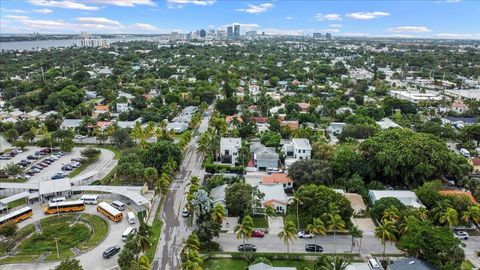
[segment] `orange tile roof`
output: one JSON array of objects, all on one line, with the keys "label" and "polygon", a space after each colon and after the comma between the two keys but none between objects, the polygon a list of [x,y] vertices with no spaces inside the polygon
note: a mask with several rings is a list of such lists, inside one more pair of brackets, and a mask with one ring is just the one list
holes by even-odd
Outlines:
[{"label": "orange tile roof", "polygon": [[270,199],[272,200],[269,200],[263,203],[265,207],[266,206],[271,205],[275,202],[280,204],[287,205],[287,204],[288,203],[284,202],[274,199]]},{"label": "orange tile roof", "polygon": [[226,119],[227,124],[233,121],[234,117],[235,118],[240,122],[243,122],[243,118],[242,117],[237,115],[232,115],[234,116],[226,116],[225,121]]},{"label": "orange tile roof", "polygon": [[110,122],[105,122],[99,121],[98,123],[97,121],[97,126],[101,127],[99,128],[107,127],[112,125],[112,122],[108,121]]},{"label": "orange tile roof", "polygon": [[480,158],[475,158],[471,160],[473,161],[472,162],[474,166],[479,166],[480,164]]},{"label": "orange tile roof", "polygon": [[95,110],[98,111],[108,111],[109,109],[108,110],[108,105],[97,105],[96,107],[95,105]]},{"label": "orange tile roof", "polygon": [[299,126],[299,122],[297,121],[283,121],[279,124],[281,124],[281,126],[288,126],[292,129],[297,129]]},{"label": "orange tile roof", "polygon": [[289,178],[287,174],[283,173],[274,173],[274,174],[262,177],[262,183],[265,184],[274,184],[283,183],[281,184],[289,183],[293,183],[293,180]]},{"label": "orange tile roof", "polygon": [[298,106],[303,110],[308,110],[310,106],[310,105],[309,103],[301,102],[302,103],[297,103]]},{"label": "orange tile roof", "polygon": [[251,120],[256,123],[260,124],[264,124],[268,122],[269,118],[267,117],[250,117],[250,121]]},{"label": "orange tile roof", "polygon": [[478,205],[479,204],[475,199],[470,191],[452,190],[443,190],[439,191],[440,194],[448,196],[464,196],[468,198],[473,203]]}]

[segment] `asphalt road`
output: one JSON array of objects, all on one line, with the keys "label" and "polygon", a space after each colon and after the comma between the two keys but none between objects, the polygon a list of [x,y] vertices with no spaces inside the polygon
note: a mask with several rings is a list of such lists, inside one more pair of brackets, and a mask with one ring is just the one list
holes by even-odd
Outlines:
[{"label": "asphalt road", "polygon": [[[351,235],[336,235],[335,243],[333,235],[328,235],[326,236],[321,236],[316,238],[316,243],[322,246],[325,253],[334,253],[334,242],[335,244],[335,253],[350,253],[351,249]],[[276,234],[266,234],[264,238],[252,238],[247,241],[257,246],[257,252],[274,253],[287,253],[287,246],[280,240]],[[223,251],[230,252],[234,252],[238,251],[238,245],[242,244],[242,239],[237,239],[235,234],[231,233],[222,233],[217,240]],[[364,236],[362,240],[360,254],[379,254],[383,253],[383,247],[378,239],[372,236]],[[305,253],[305,244],[315,243],[314,239],[300,239],[296,238],[290,245],[290,252],[297,253]],[[402,254],[393,244],[389,243],[386,246],[386,254]],[[355,246],[353,250],[354,253],[359,253],[359,246]]]},{"label": "asphalt road", "polygon": [[465,244],[464,250],[466,258],[467,259],[477,267],[477,269],[480,269],[480,258],[477,254],[477,252],[480,252],[480,236],[470,236],[468,240],[462,240],[462,243]]},{"label": "asphalt road", "polygon": [[0,136],[0,152],[6,149],[11,148],[11,144],[2,136]]},{"label": "asphalt road", "polygon": [[[185,156],[178,173],[177,173],[163,204],[161,212],[164,222],[154,261],[153,269],[160,269],[164,270],[175,269],[180,269],[181,266],[180,251],[183,245],[183,241],[187,238],[191,231],[187,224],[187,220],[181,216],[181,212],[185,204],[184,198],[185,191],[191,177],[196,176],[203,178],[204,174],[204,170],[202,169],[203,155],[197,153],[197,144],[198,136],[195,136],[189,144]],[[203,133],[207,130],[208,126],[209,117],[205,117],[202,121],[198,129],[199,133]],[[209,108],[209,113],[213,108]]]}]

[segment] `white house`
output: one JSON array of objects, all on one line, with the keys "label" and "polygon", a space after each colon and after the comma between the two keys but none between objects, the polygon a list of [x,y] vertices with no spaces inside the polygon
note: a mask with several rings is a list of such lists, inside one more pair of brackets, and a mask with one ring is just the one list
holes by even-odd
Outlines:
[{"label": "white house", "polygon": [[261,204],[262,208],[264,208],[269,205],[273,207],[277,212],[282,213],[286,213],[288,202],[288,197],[285,192],[283,184],[260,184],[256,186],[258,190],[264,194]]},{"label": "white house", "polygon": [[273,266],[263,263],[259,263],[251,265],[248,268],[248,270],[297,270],[297,268],[295,267],[281,267]]},{"label": "white house", "polygon": [[343,130],[346,125],[346,123],[340,122],[333,122],[327,127],[326,131],[330,134],[335,136],[341,134]]},{"label": "white house", "polygon": [[283,145],[283,152],[286,154],[287,158],[293,158],[296,160],[306,159],[310,159],[311,158],[311,154],[312,148],[308,140],[309,139],[301,138],[295,138],[289,143],[287,143]]},{"label": "white house", "polygon": [[396,198],[405,205],[407,206],[411,206],[415,208],[425,207],[420,203],[420,202],[415,193],[411,191],[407,190],[369,190],[369,196],[372,202],[372,204],[376,202],[378,200],[383,198],[390,197]]},{"label": "white house", "polygon": [[123,103],[119,102],[117,102],[116,107],[116,111],[120,113],[123,112],[127,112],[129,110],[129,106],[128,102]]},{"label": "white house", "polygon": [[172,122],[167,124],[166,129],[168,131],[172,130],[176,133],[178,134],[183,132],[187,130],[188,128],[188,124],[180,122]]},{"label": "white house", "polygon": [[221,204],[222,205],[225,207],[226,206],[225,193],[227,186],[226,184],[219,186],[212,189],[211,189],[210,193],[210,197],[212,200],[213,205]]},{"label": "white house", "polygon": [[232,165],[234,165],[236,162],[238,155],[239,150],[241,146],[241,138],[233,138],[229,137],[225,138],[222,137],[220,143],[220,158],[222,163],[228,163]]},{"label": "white house", "polygon": [[79,127],[82,121],[82,119],[64,119],[61,125],[60,126],[61,129],[65,130],[70,129],[74,129]]}]

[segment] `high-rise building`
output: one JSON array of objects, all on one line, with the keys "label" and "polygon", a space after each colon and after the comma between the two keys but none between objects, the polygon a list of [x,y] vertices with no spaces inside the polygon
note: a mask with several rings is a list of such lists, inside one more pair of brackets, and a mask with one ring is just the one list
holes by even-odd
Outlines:
[{"label": "high-rise building", "polygon": [[330,40],[332,38],[331,33],[326,33],[326,39]]},{"label": "high-rise building", "polygon": [[233,38],[233,26],[228,26],[227,29],[227,38]]},{"label": "high-rise building", "polygon": [[234,25],[234,38],[240,38],[240,26],[241,25],[238,24]]},{"label": "high-rise building", "polygon": [[318,39],[322,38],[322,34],[320,33],[313,33],[313,37],[314,39]]},{"label": "high-rise building", "polygon": [[91,36],[90,37],[84,38],[80,40],[79,46],[82,47],[109,47],[109,45],[108,41],[101,38],[102,37],[97,37]]},{"label": "high-rise building", "polygon": [[175,41],[179,39],[179,33],[177,32],[171,32],[170,37],[170,41]]},{"label": "high-rise building", "polygon": [[218,38],[220,39],[224,39],[226,36],[226,31],[224,30],[217,30],[217,34],[216,32]]},{"label": "high-rise building", "polygon": [[257,36],[257,31],[246,31],[245,35],[249,37],[253,37]]},{"label": "high-rise building", "polygon": [[199,36],[202,38],[205,38],[206,36],[206,31],[203,29],[202,28],[199,32]]}]

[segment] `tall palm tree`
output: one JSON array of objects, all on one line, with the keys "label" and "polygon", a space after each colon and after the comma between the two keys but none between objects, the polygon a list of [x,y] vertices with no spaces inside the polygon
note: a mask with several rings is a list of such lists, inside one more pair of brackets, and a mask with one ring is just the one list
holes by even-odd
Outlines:
[{"label": "tall palm tree", "polygon": [[463,212],[462,216],[462,220],[466,222],[467,223],[471,222],[477,226],[477,229],[480,225],[480,207],[476,205],[470,205],[467,210]]},{"label": "tall palm tree", "polygon": [[338,230],[342,230],[346,228],[345,223],[339,214],[335,213],[336,214],[328,214],[327,227],[327,229],[334,232],[334,254],[336,251],[336,231]]},{"label": "tall palm tree", "polygon": [[342,257],[338,256],[329,257],[324,255],[320,255],[315,261],[314,266],[314,270],[346,270],[347,268],[351,263],[350,261],[346,260]]},{"label": "tall palm tree", "polygon": [[448,226],[450,229],[458,224],[458,212],[453,208],[450,207],[446,209],[446,210],[439,218],[439,222]]},{"label": "tall palm tree", "polygon": [[151,243],[148,236],[138,234],[134,236],[136,237],[135,238],[136,244],[140,249],[143,253],[151,246]]},{"label": "tall palm tree", "polygon": [[303,202],[302,199],[299,193],[299,190],[295,191],[294,189],[293,194],[293,196],[289,199],[289,203],[295,203],[296,205],[296,214],[297,224],[297,228],[300,228],[299,219],[299,205],[304,203]]},{"label": "tall palm tree", "polygon": [[[379,226],[375,229],[375,237],[380,239],[383,246],[383,256],[385,260],[386,241],[396,241],[396,236],[397,230],[393,222],[391,221],[386,220],[381,222]],[[388,266],[388,261],[387,264]]]},{"label": "tall palm tree", "polygon": [[[355,244],[355,239],[358,238],[362,239],[363,237],[363,231],[361,230],[356,226],[352,226],[349,230],[349,234],[350,233],[352,237],[351,248],[351,253],[353,253],[353,248]],[[360,252],[360,244],[359,246],[359,254]]]},{"label": "tall palm tree", "polygon": [[244,246],[246,242],[246,240],[250,238],[253,230],[254,222],[253,224],[253,219],[248,215],[247,215],[243,218],[242,223],[238,224],[234,227],[234,231],[237,239],[242,239],[243,241]]},{"label": "tall palm tree", "polygon": [[314,235],[314,241],[316,245],[317,236],[322,235],[326,235],[326,229],[324,223],[321,219],[322,218],[314,218],[313,220],[313,224],[308,224],[306,229],[307,229],[308,232]]},{"label": "tall palm tree", "polygon": [[183,260],[182,267],[183,270],[203,270],[202,266],[203,261],[198,251],[194,250],[188,250],[190,251],[185,254],[185,260]]},{"label": "tall palm tree", "polygon": [[152,269],[152,265],[149,260],[147,256],[144,255],[138,258],[140,259],[137,260],[132,260],[131,265],[131,270],[148,270]]},{"label": "tall palm tree", "polygon": [[223,222],[225,218],[225,209],[222,204],[219,204],[215,205],[211,214],[212,218],[213,221],[221,225]]},{"label": "tall palm tree", "polygon": [[398,208],[397,208],[394,206],[389,206],[389,207],[385,209],[382,218],[382,220],[388,220],[394,222],[396,222],[400,220],[400,214]]},{"label": "tall palm tree", "polygon": [[274,217],[276,216],[276,212],[274,208],[270,205],[267,205],[265,209],[265,218],[267,221],[268,223],[268,217]]},{"label": "tall palm tree", "polygon": [[331,268],[328,269],[333,270],[346,270],[347,268],[351,263],[351,262],[346,260],[342,257],[336,256],[334,256],[332,260],[331,258]]},{"label": "tall palm tree", "polygon": [[289,256],[289,245],[291,241],[292,243],[294,239],[296,239],[297,228],[296,228],[294,223],[292,221],[288,221],[288,222],[284,224],[284,226],[283,230],[278,233],[278,237],[287,245],[287,253]]}]

